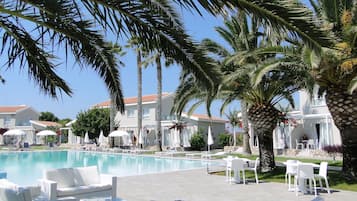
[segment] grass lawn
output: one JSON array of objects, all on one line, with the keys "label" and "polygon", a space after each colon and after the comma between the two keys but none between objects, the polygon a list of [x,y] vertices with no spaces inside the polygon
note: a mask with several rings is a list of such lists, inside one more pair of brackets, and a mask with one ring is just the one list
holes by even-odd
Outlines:
[{"label": "grass lawn", "polygon": [[[338,189],[342,190],[355,191],[357,192],[357,181],[350,182],[343,178],[343,177],[340,171],[330,171],[329,169],[328,174],[328,179],[330,186],[331,189]],[[285,174],[286,168],[284,167],[279,167],[278,165],[274,171],[267,173],[258,173],[259,180],[267,182],[272,182],[285,183]],[[254,173],[251,171],[246,171],[246,178],[249,178],[254,179]],[[212,174],[223,175],[224,177],[225,173],[224,171],[222,172],[217,172]],[[318,182],[317,180],[317,185],[319,185]],[[324,180],[323,183],[324,185]]]},{"label": "grass lawn", "polygon": [[[287,160],[298,160],[302,162],[311,163],[320,164],[321,161],[327,161],[329,166],[333,166],[342,167],[342,161],[340,160],[328,160],[314,159],[304,158],[288,157],[278,156],[280,157],[275,157],[275,161],[278,162],[284,162]],[[236,156],[240,158],[247,158],[251,160],[255,160],[258,156],[259,155],[252,155],[234,154],[230,154],[228,155]],[[221,156],[216,156],[213,158],[218,159],[219,159],[227,157],[227,155],[223,155]]]}]

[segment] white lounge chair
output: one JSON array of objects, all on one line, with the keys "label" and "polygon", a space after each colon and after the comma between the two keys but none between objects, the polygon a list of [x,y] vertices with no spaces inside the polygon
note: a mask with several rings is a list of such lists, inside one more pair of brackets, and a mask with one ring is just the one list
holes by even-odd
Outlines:
[{"label": "white lounge chair", "polygon": [[6,179],[0,179],[0,200],[3,201],[32,201],[31,190],[29,187],[21,187],[11,182]]},{"label": "white lounge chair", "polygon": [[211,153],[213,154],[208,153],[202,154],[201,157],[202,158],[210,159],[212,156],[222,156],[226,154],[226,152],[222,151],[223,152]]},{"label": "white lounge chair", "polygon": [[100,194],[111,195],[113,200],[114,199],[118,198],[118,179],[116,176],[100,174],[96,166],[90,166],[86,167],[67,168],[48,170],[44,170],[44,178],[39,180],[41,185],[41,189],[45,196],[50,200],[54,200],[61,199],[67,197],[75,197],[88,198],[94,194]]}]

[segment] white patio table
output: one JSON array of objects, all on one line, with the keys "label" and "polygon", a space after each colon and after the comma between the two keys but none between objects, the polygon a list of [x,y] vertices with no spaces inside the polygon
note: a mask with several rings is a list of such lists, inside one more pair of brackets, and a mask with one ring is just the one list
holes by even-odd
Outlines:
[{"label": "white patio table", "polygon": [[[299,180],[297,180],[298,182],[298,191],[306,193],[307,192],[304,180],[303,178],[294,178]],[[295,163],[291,163],[288,165],[295,166],[296,166],[296,170],[297,172],[297,168],[299,164],[306,164],[310,165],[314,168],[318,168],[321,166],[313,163],[306,163],[298,161]],[[288,191],[295,191],[295,188],[289,188]],[[288,164],[285,162],[282,163],[286,166]]]},{"label": "white patio table", "polygon": [[[245,158],[233,157],[227,157],[222,159],[225,161],[226,161],[227,165],[232,163],[233,160],[238,159],[242,160],[247,163],[246,164],[246,165],[244,166],[249,167],[249,163],[251,160]],[[234,173],[234,177],[232,181],[236,182],[234,183],[239,183],[241,182],[240,175],[240,171],[245,171],[243,170],[237,169],[233,169]]]}]

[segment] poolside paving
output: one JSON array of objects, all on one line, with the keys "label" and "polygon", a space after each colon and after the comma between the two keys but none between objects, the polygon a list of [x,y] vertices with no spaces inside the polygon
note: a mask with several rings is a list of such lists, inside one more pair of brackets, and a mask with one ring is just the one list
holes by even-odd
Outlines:
[{"label": "poolside paving", "polygon": [[288,201],[292,200],[305,201],[355,201],[357,198],[357,192],[344,191],[334,190],[330,195],[322,191],[315,199],[314,195],[300,193],[296,197],[294,192],[288,192],[286,184],[262,182],[257,184],[252,181],[247,184],[230,184],[225,181],[225,177],[221,176],[207,174],[205,169],[193,170],[136,176],[120,177],[120,196],[122,200],[129,201],[234,201],[239,200],[262,201],[276,201],[281,200]]}]

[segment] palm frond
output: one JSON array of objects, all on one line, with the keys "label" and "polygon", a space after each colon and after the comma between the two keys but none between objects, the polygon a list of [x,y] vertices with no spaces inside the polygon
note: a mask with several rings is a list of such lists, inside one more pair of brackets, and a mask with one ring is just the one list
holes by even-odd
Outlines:
[{"label": "palm frond", "polygon": [[5,32],[3,36],[1,54],[5,51],[5,47],[12,47],[8,49],[8,59],[7,63],[8,67],[14,66],[16,61],[19,61],[20,68],[27,66],[28,70],[29,77],[37,82],[41,89],[45,94],[49,94],[55,98],[59,95],[57,90],[61,90],[70,96],[72,92],[71,90],[62,78],[58,77],[54,69],[57,67],[48,60],[55,57],[54,56],[45,52],[40,46],[39,42],[33,39],[27,32],[27,31],[8,20],[0,16],[0,25],[1,29]]},{"label": "palm frond", "polygon": [[357,88],[357,76],[355,76],[351,81],[348,87],[348,91],[350,94],[354,93],[354,92]]},{"label": "palm frond", "polygon": [[118,1],[112,0],[108,1],[100,0],[84,0],[84,4],[89,11],[96,10],[90,14],[97,16],[101,23],[107,23],[118,28],[114,30],[119,30],[123,33],[130,35],[136,36],[141,44],[149,50],[156,50],[160,52],[166,57],[173,58],[187,71],[195,75],[202,84],[208,87],[213,87],[214,83],[219,80],[210,63],[210,59],[206,57],[198,47],[198,45],[186,34],[179,16],[167,1]]}]

